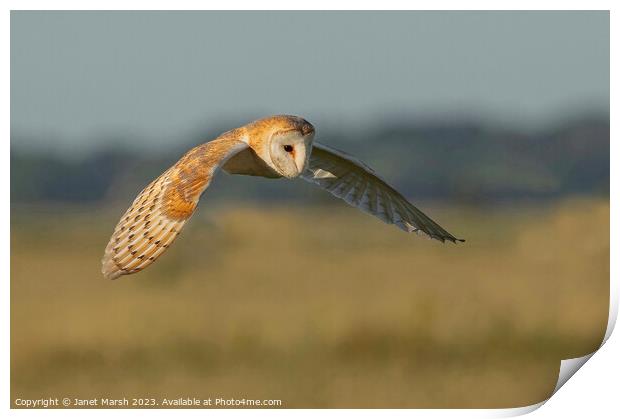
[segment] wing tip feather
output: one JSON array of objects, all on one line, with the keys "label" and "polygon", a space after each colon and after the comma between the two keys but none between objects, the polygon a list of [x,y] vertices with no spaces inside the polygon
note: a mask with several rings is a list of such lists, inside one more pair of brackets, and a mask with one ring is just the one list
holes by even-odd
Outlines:
[{"label": "wing tip feather", "polygon": [[433,233],[420,228],[416,227],[407,222],[408,226],[406,229],[400,228],[410,233],[416,233],[416,235],[420,235],[421,232],[428,238],[437,240],[443,243],[449,241],[455,244],[464,242],[467,240],[463,239],[457,238],[446,232],[446,235],[442,234]]},{"label": "wing tip feather", "polygon": [[118,268],[118,267],[114,262],[111,256],[107,252],[102,260],[102,269],[101,271],[105,279],[114,280],[118,278],[124,274],[124,272]]},{"label": "wing tip feather", "polygon": [[445,236],[443,237],[439,237],[438,239],[445,243],[446,240],[451,242],[455,244],[460,243],[462,243],[466,241],[465,239],[461,239],[451,236]]}]

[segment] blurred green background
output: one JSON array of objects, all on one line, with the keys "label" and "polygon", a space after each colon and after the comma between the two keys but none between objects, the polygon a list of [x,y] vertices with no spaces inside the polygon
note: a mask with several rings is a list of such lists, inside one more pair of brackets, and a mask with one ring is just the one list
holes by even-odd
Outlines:
[{"label": "blurred green background", "polygon": [[[11,12],[11,398],[72,397],[224,397],[283,400],[283,407],[514,407],[536,403],[549,396],[556,383],[560,360],[588,354],[600,344],[608,320],[609,286],[609,14],[599,12]],[[142,187],[176,161],[188,148],[251,120],[274,113],[301,114],[317,127],[317,139],[360,157],[454,235],[468,239],[463,245],[448,245],[407,234],[355,210],[303,181],[267,180],[221,174],[205,194],[197,212],[176,244],[154,266],[136,275],[105,282],[99,271],[102,252],[120,215]]]}]

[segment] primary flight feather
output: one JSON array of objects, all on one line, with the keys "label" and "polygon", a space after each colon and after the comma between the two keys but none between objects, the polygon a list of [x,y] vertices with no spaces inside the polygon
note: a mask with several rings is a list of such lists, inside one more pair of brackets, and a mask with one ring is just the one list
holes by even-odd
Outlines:
[{"label": "primary flight feather", "polygon": [[115,279],[122,275],[136,273],[150,265],[170,246],[194,212],[200,197],[218,170],[222,168],[229,173],[274,178],[301,178],[317,185],[361,210],[408,232],[421,232],[437,240],[461,241],[445,230],[408,201],[364,163],[350,155],[313,141],[315,130],[309,122],[296,116],[280,115],[261,119],[223,134],[214,140],[191,149],[180,160],[142,190],[118,223],[106,248],[102,263],[102,272],[105,278]]}]

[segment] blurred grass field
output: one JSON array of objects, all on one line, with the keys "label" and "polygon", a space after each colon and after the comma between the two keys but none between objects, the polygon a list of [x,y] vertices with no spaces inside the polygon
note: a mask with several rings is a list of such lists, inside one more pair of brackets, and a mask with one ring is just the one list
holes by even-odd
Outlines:
[{"label": "blurred grass field", "polygon": [[422,207],[452,233],[468,240],[462,245],[445,244],[409,235],[343,205],[323,208],[277,207],[214,208],[204,203],[186,229],[164,257],[142,273],[107,282],[100,274],[100,257],[121,211],[63,208],[40,210],[12,208],[11,229],[11,398],[72,397],[168,397],[281,399],[283,407],[516,407],[539,402],[550,394],[556,383],[560,360],[580,356],[598,348],[607,324],[609,289],[609,202],[603,199],[575,199],[552,204],[500,209]]}]

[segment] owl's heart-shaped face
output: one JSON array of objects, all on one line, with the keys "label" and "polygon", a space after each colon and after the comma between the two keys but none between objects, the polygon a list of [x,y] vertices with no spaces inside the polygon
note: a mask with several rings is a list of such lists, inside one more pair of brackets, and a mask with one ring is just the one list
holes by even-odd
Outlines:
[{"label": "owl's heart-shaped face", "polygon": [[279,174],[287,178],[294,178],[302,174],[306,167],[307,167],[312,148],[312,143],[314,136],[314,129],[310,125],[304,129],[299,128],[277,131],[272,134],[269,144],[269,156],[274,167]]}]

